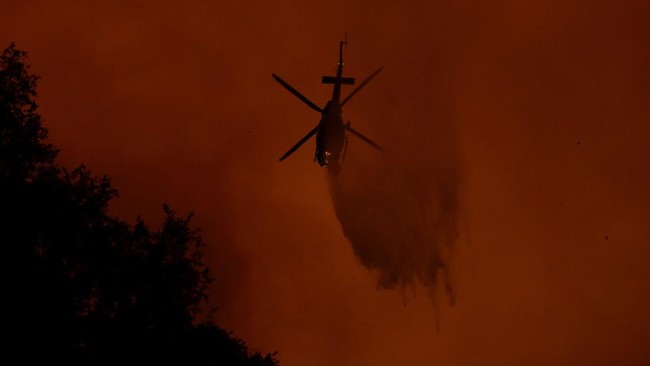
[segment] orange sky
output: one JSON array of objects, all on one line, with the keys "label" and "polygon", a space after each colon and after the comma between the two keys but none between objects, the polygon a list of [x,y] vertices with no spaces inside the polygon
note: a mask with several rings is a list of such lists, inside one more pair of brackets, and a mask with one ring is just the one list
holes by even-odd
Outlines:
[{"label": "orange sky", "polygon": [[[41,76],[38,99],[52,142],[60,147],[62,161],[69,167],[85,162],[96,174],[109,174],[121,194],[111,211],[130,221],[139,213],[152,223],[160,221],[163,201],[182,213],[193,209],[209,248],[209,262],[217,279],[212,295],[218,322],[261,351],[278,350],[282,365],[578,365],[643,365],[650,359],[650,128],[650,4],[646,1],[509,1],[373,2],[225,1],[189,6],[180,1],[100,2],[25,2],[0,0],[0,46],[13,41],[28,52],[33,71]],[[412,210],[420,206],[461,233],[450,245],[413,242],[407,259],[444,247],[458,299],[451,308],[439,290],[435,312],[427,289],[417,284],[391,290],[378,289],[377,275],[361,265],[337,220],[325,172],[314,164],[311,142],[282,164],[276,159],[316,124],[319,117],[272,81],[273,71],[322,106],[332,91],[320,84],[320,76],[335,71],[338,42],[346,29],[350,37],[345,72],[361,79],[381,65],[386,69],[344,110],[344,118],[388,149],[384,157],[353,139],[343,171],[364,193],[399,205],[388,217],[392,225],[375,228],[387,236],[420,229],[431,235],[442,235]],[[459,206],[443,216],[438,205],[442,197],[458,197]],[[391,240],[394,251],[407,254]]]}]

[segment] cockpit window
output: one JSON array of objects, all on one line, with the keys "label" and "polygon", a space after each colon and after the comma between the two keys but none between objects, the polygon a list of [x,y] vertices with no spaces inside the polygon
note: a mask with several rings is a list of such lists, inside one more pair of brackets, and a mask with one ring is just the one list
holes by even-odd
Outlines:
[{"label": "cockpit window", "polygon": [[331,152],[329,151],[322,152],[318,151],[317,150],[316,157],[320,166],[323,167],[327,167],[328,165],[328,158],[331,154]]}]

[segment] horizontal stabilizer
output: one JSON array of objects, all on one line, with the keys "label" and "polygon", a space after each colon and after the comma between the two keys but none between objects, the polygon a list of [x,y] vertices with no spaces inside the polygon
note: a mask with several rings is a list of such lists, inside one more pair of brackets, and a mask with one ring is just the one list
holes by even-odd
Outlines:
[{"label": "horizontal stabilizer", "polygon": [[[335,84],[337,79],[335,76],[323,76],[322,79],[322,83],[325,84]],[[355,78],[343,77],[340,79],[342,85],[354,85],[355,81]]]}]

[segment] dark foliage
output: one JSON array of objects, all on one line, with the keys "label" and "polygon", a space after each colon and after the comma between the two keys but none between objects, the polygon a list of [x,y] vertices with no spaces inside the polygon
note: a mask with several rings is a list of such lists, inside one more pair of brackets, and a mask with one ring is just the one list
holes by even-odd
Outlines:
[{"label": "dark foliage", "polygon": [[2,337],[6,349],[5,356],[27,364],[31,361],[63,361],[74,364],[191,363],[227,365],[277,365],[273,355],[250,354],[243,341],[236,339],[209,321],[195,320],[206,300],[206,291],[211,279],[202,259],[203,244],[198,232],[189,227],[191,216],[180,217],[167,206],[163,207],[165,218],[161,228],[153,231],[140,218],[133,226],[106,213],[108,204],[117,194],[109,179],[94,177],[84,165],[69,172],[56,163],[57,150],[46,142],[47,132],[42,126],[35,99],[36,77],[30,74],[25,61],[26,54],[12,45],[2,53],[0,61],[0,244],[3,250],[2,265],[4,269],[2,297],[4,303]]}]

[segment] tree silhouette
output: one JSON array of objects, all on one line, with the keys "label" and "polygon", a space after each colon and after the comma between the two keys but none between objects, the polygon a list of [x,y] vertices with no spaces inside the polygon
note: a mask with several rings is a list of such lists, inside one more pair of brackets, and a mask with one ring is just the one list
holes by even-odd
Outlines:
[{"label": "tree silhouette", "polygon": [[57,149],[46,142],[47,130],[43,128],[35,99],[37,77],[31,74],[25,62],[26,54],[11,44],[0,56],[0,242],[4,253],[1,264],[5,271],[2,298],[7,306],[2,313],[4,346],[9,350],[5,357],[22,361],[64,361],[75,364],[95,364],[147,362],[209,363],[223,365],[277,365],[274,355],[249,352],[245,344],[209,321],[197,322],[196,318],[207,299],[206,293],[211,277],[202,260],[203,246],[199,232],[190,228],[191,214],[185,217],[179,216],[167,206],[163,206],[164,220],[161,228],[153,230],[139,218],[133,226],[107,213],[108,204],[117,194],[108,177],[96,178],[85,165],[69,171],[56,163]]}]

